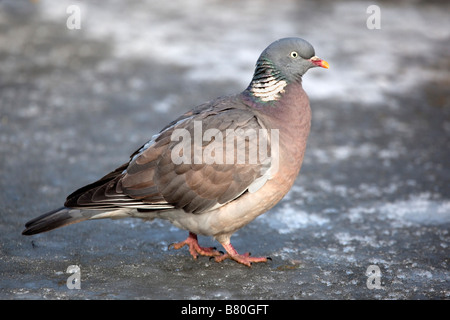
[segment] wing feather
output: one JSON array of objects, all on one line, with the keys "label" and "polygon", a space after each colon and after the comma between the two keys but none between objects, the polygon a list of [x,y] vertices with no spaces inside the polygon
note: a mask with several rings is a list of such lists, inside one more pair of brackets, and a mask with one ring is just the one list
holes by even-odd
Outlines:
[{"label": "wing feather", "polygon": [[[260,161],[248,161],[258,147],[258,141],[247,134],[253,130],[257,132],[264,127],[253,111],[237,101],[236,97],[220,99],[213,103],[204,105],[187,113],[173,122],[130,156],[130,161],[97,181],[74,192],[68,197],[65,206],[75,208],[92,208],[97,209],[131,207],[141,209],[156,209],[177,208],[193,213],[199,213],[224,204],[238,197],[248,189],[254,181],[263,176],[270,166]],[[214,129],[214,139],[197,144],[194,138],[185,146],[191,146],[191,151],[185,153],[188,161],[177,164],[172,159],[172,152],[180,141],[171,139],[173,132],[177,129],[184,129],[193,138],[198,128],[196,121],[201,121],[202,126],[201,138],[207,129]],[[195,155],[204,154],[205,148],[215,156],[218,148],[222,148],[222,159],[217,152],[216,163],[196,163]],[[229,159],[225,156],[231,149],[233,153]],[[243,156],[238,154],[239,149],[245,149]]]}]

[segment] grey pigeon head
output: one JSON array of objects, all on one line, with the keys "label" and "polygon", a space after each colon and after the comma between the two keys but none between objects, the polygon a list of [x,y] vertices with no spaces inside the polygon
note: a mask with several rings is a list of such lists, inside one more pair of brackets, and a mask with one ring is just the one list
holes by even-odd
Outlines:
[{"label": "grey pigeon head", "polygon": [[315,51],[312,45],[304,39],[292,37],[290,38],[284,38],[276,41],[271,44],[263,51],[258,60],[257,64],[261,63],[268,62],[277,70],[289,81],[294,81],[304,75],[308,69],[315,67],[321,67],[328,68],[328,63],[325,61],[320,59],[315,56]]},{"label": "grey pigeon head", "polygon": [[286,85],[293,82],[300,82],[307,70],[314,67],[318,67],[329,68],[328,63],[315,56],[315,51],[312,45],[304,39],[292,37],[293,38],[284,38],[276,41],[269,45],[261,54],[257,62],[253,78],[247,90],[261,102],[266,102],[278,100]]}]

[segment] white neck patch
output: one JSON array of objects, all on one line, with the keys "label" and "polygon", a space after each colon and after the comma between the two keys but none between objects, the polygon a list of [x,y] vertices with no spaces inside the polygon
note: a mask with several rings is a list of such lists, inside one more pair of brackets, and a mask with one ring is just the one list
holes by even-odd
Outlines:
[{"label": "white neck patch", "polygon": [[279,100],[287,84],[288,83],[284,80],[277,79],[272,76],[265,77],[267,78],[257,80],[252,82],[250,86],[250,90],[254,96],[260,99],[265,102]]}]

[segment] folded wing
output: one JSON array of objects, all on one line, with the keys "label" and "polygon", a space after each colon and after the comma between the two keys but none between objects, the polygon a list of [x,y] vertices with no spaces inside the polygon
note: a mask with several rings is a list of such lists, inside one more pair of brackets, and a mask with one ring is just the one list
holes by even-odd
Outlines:
[{"label": "folded wing", "polygon": [[263,134],[265,127],[251,110],[241,107],[230,107],[230,101],[217,100],[213,103],[204,105],[187,113],[173,122],[132,155],[130,161],[99,180],[76,191],[68,196],[65,206],[72,208],[98,209],[105,210],[120,208],[136,208],[142,210],[152,210],[178,208],[190,213],[200,213],[234,200],[245,192],[262,186],[267,178],[267,173],[271,165],[268,154],[260,152],[261,144],[266,143],[270,151],[270,140]]}]

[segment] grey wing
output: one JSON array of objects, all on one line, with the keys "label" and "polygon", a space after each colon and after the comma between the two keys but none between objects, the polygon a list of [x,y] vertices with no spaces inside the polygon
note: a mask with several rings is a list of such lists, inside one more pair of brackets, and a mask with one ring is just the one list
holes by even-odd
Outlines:
[{"label": "grey wing", "polygon": [[231,201],[247,191],[253,192],[262,186],[269,177],[268,174],[271,164],[268,153],[260,152],[263,144],[270,150],[270,140],[266,133],[264,126],[250,110],[214,106],[215,108],[204,109],[200,112],[190,112],[167,127],[133,155],[129,163],[119,168],[95,183],[68,197],[66,206],[71,207],[119,208],[124,207],[143,209],[159,209],[178,208],[190,213],[200,213]]}]

